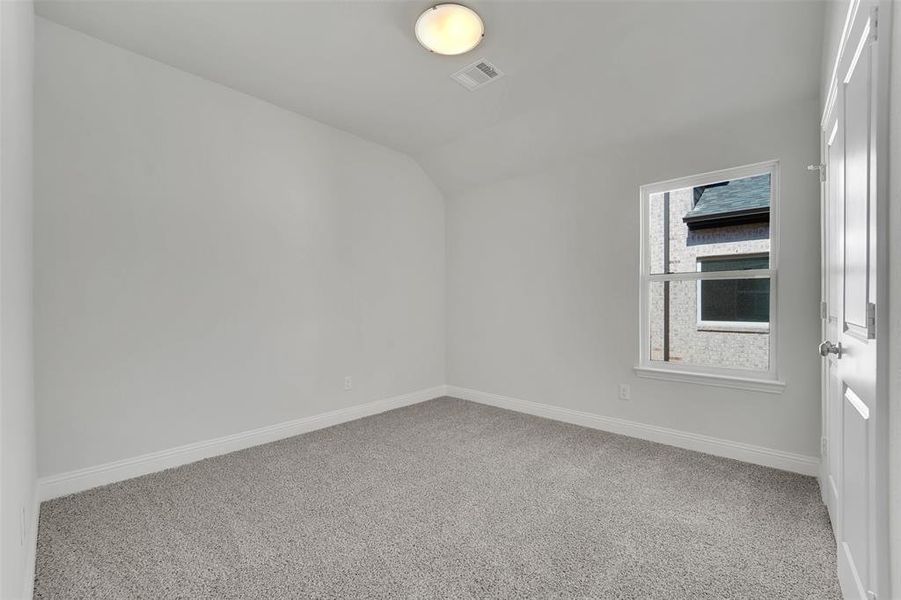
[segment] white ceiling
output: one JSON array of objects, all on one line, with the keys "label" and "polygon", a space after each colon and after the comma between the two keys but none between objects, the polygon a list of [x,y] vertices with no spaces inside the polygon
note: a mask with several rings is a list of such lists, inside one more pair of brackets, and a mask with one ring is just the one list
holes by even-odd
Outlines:
[{"label": "white ceiling", "polygon": [[[677,129],[705,119],[722,118],[816,94],[820,69],[823,2],[652,2],[468,1],[483,17],[487,31],[483,44],[467,55],[450,57],[428,54],[415,40],[411,26],[428,1],[130,1],[38,1],[37,14],[128,49],[402,151],[414,156],[447,192],[455,192],[590,148]],[[507,76],[473,93],[448,78],[458,69],[484,56],[498,66]]]}]

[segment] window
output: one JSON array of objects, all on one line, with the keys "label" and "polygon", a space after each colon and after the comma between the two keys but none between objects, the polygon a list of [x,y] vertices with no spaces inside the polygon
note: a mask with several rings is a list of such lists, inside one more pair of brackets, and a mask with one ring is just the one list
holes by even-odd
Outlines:
[{"label": "window", "polygon": [[643,186],[640,193],[642,218],[640,359],[636,372],[643,375],[774,391],[780,390],[775,367],[778,176],[778,163],[771,162]]},{"label": "window", "polygon": [[[768,331],[769,325],[770,293],[769,279],[739,279],[737,280],[698,280],[698,327],[703,330],[712,331]],[[697,257],[697,270],[701,272],[748,270],[765,270],[769,268],[769,254],[756,254],[731,257]]]}]

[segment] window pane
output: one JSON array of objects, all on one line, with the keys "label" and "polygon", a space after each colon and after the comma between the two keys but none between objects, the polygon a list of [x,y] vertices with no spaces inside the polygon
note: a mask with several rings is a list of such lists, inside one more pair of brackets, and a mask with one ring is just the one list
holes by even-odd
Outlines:
[{"label": "window pane", "polygon": [[731,279],[729,280],[709,280],[700,282],[701,294],[701,321],[748,322],[769,323],[770,293],[770,279]]},{"label": "window pane", "polygon": [[769,215],[771,188],[770,175],[766,174],[691,188],[683,188],[650,195],[648,209],[649,265],[651,274],[690,272],[696,270],[698,260],[705,257],[727,257],[731,255],[758,254],[757,263],[766,265],[742,268],[769,268],[768,253],[770,249]]},{"label": "window pane", "polygon": [[[651,282],[649,290],[649,336],[650,360],[695,366],[766,371],[769,366],[769,332],[766,322],[728,319],[728,322],[710,324],[699,320],[698,295],[704,284],[724,282],[731,284],[736,289],[750,290],[749,295],[759,294],[761,290],[754,287],[765,287],[768,299],[770,279],[738,279],[726,280]],[[759,301],[759,297],[750,300],[751,305]],[[740,303],[747,303],[749,299],[742,299]]]}]

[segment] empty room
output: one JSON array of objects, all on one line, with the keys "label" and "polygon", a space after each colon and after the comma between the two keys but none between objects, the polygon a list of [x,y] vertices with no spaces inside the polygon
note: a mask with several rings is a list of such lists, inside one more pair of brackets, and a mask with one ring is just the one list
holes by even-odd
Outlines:
[{"label": "empty room", "polygon": [[633,600],[901,600],[901,4],[893,0],[481,0],[433,3],[407,0],[0,0],[0,600],[144,600],[530,598]]}]

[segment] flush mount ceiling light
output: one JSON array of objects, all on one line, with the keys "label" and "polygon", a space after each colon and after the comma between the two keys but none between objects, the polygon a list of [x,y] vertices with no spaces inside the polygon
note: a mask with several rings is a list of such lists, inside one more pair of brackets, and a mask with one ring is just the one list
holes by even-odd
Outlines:
[{"label": "flush mount ceiling light", "polygon": [[415,27],[415,33],[418,41],[427,49],[433,52],[444,55],[457,55],[470,51],[478,45],[484,35],[484,26],[482,20],[478,14],[470,8],[455,3],[437,4],[424,11],[417,20]]}]

